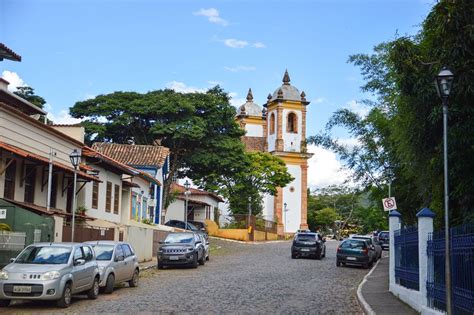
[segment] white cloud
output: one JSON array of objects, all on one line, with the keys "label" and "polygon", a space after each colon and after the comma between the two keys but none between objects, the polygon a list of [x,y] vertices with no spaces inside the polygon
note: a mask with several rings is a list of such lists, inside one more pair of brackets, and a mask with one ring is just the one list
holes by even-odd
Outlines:
[{"label": "white cloud", "polygon": [[324,102],[325,100],[325,98],[321,97],[316,99],[315,99],[310,102],[314,104],[319,104]]},{"label": "white cloud", "polygon": [[222,83],[218,81],[215,81],[211,80],[206,82],[208,83],[208,84],[213,87],[217,85],[222,85]]},{"label": "white cloud", "polygon": [[256,69],[256,67],[252,66],[240,66],[230,67],[226,66],[223,68],[227,71],[232,72],[251,71],[255,71]]},{"label": "white cloud", "polygon": [[227,39],[223,40],[224,44],[229,47],[234,48],[243,48],[249,45],[249,44],[247,41],[235,39],[231,38],[232,39]]},{"label": "white cloud", "polygon": [[258,48],[266,48],[266,45],[260,42],[257,42],[253,44],[253,47]]},{"label": "white cloud", "polygon": [[90,94],[89,95],[88,93],[84,95],[83,99],[84,101],[87,100],[92,99],[96,97],[96,95]]},{"label": "white cloud", "polygon": [[356,146],[361,144],[358,139],[354,138],[342,138],[337,140],[339,144],[343,145],[349,149],[350,150],[351,150]]},{"label": "white cloud", "polygon": [[231,98],[230,100],[230,104],[235,107],[237,108],[246,102],[246,99],[241,98],[237,98],[238,94],[239,93],[233,92],[229,92],[231,93],[228,93]]},{"label": "white cloud", "polygon": [[166,84],[166,88],[174,90],[175,92],[184,93],[194,93],[192,92],[205,93],[206,91],[206,89],[199,88],[188,86],[185,83],[176,81],[171,81]]},{"label": "white cloud", "polygon": [[216,24],[222,25],[223,26],[227,26],[229,23],[225,19],[221,18],[218,10],[214,8],[211,8],[207,9],[201,9],[198,11],[193,13],[194,15],[207,17],[209,22]]},{"label": "white cloud", "polygon": [[72,118],[67,110],[61,110],[58,115],[56,115],[50,112],[48,112],[47,117],[48,118],[53,121],[54,124],[75,124],[79,123],[83,120],[81,119]]},{"label": "white cloud", "polygon": [[308,186],[312,189],[326,187],[330,185],[338,185],[342,183],[351,176],[351,172],[343,167],[343,165],[337,158],[336,154],[319,146],[312,145],[308,145],[308,152],[314,153],[313,157],[308,162],[309,166],[308,171]]},{"label": "white cloud", "polygon": [[18,87],[27,86],[25,83],[16,72],[12,72],[7,70],[4,70],[2,74],[2,78],[9,82],[8,89],[11,92],[16,92]]},{"label": "white cloud", "polygon": [[348,109],[362,117],[363,117],[367,116],[370,110],[371,109],[367,106],[356,101],[356,100],[352,100],[348,102],[344,108]]}]

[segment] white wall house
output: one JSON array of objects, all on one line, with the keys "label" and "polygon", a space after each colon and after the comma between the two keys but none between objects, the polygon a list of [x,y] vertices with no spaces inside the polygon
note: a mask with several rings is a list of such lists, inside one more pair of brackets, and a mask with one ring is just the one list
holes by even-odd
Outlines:
[{"label": "white wall house", "polygon": [[[193,188],[189,188],[188,200],[187,219],[191,221],[205,222],[205,220],[210,220],[215,221],[215,215],[218,211],[215,209],[219,209],[219,204],[225,201],[216,194]],[[173,192],[177,193],[176,199],[169,205],[165,217],[165,221],[174,220],[178,220],[185,221],[185,206],[186,202],[185,187],[174,183],[171,188]]]}]

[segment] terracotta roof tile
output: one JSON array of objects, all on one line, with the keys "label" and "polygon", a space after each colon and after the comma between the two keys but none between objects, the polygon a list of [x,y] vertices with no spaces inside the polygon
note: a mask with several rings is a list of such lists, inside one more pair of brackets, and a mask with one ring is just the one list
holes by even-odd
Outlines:
[{"label": "terracotta roof tile", "polygon": [[12,50],[2,43],[0,43],[0,60],[4,58],[14,61],[21,61],[21,56],[17,54]]},{"label": "terracotta roof tile", "polygon": [[[224,202],[224,201],[221,197],[214,193],[201,190],[193,188],[189,188],[190,192],[191,192],[191,196],[194,195],[206,195],[211,197],[220,202]],[[174,183],[173,183],[171,187],[171,190],[177,192],[181,195],[184,195],[185,189],[185,187],[181,185]]]},{"label": "terracotta roof tile", "polygon": [[166,159],[169,154],[169,149],[163,146],[151,145],[134,145],[110,143],[99,143],[97,142],[92,145],[93,149],[106,155],[122,163],[133,166],[149,166],[162,167],[164,164]]}]

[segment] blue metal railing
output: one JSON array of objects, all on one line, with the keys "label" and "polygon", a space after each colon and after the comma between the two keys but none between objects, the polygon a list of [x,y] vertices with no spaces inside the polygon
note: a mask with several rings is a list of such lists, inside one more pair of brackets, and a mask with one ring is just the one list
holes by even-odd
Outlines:
[{"label": "blue metal railing", "polygon": [[[474,225],[464,225],[450,229],[450,233],[452,294],[453,314],[474,314]],[[427,296],[429,307],[436,308],[442,310],[446,310],[445,271],[445,243],[444,230],[430,233],[427,246],[428,264]]]},{"label": "blue metal railing", "polygon": [[419,290],[419,268],[418,245],[418,229],[416,226],[410,227],[403,228],[394,232],[395,260],[395,275],[396,283],[410,289]]}]

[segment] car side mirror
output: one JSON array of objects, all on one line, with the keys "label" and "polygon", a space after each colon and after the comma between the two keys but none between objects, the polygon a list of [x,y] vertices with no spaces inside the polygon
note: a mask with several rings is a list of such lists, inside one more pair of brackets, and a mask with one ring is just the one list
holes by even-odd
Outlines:
[{"label": "car side mirror", "polygon": [[11,263],[15,262],[16,258],[10,258],[9,262]]},{"label": "car side mirror", "polygon": [[116,256],[115,259],[116,262],[119,262],[124,260],[124,256]]},{"label": "car side mirror", "polygon": [[164,241],[159,241],[158,244],[163,245],[164,243]]},{"label": "car side mirror", "polygon": [[206,229],[204,228],[199,229],[204,232],[206,232]]},{"label": "car side mirror", "polygon": [[80,266],[85,264],[85,260],[83,259],[76,259],[74,262],[74,266]]}]

